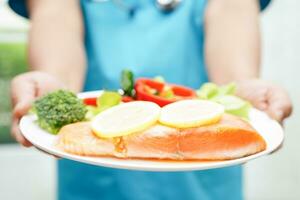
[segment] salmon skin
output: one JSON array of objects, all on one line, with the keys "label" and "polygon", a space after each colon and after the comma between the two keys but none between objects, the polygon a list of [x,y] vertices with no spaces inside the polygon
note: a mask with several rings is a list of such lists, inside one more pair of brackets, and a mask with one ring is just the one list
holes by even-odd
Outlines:
[{"label": "salmon skin", "polygon": [[194,128],[177,129],[157,124],[141,132],[125,136],[108,139],[98,137],[93,133],[89,122],[80,122],[64,126],[60,131],[58,135],[57,147],[69,153],[84,156],[111,156],[121,158],[159,159],[182,160],[226,160],[239,158],[257,153],[266,149],[266,143],[250,124],[232,115],[224,114],[219,122],[211,125]]}]

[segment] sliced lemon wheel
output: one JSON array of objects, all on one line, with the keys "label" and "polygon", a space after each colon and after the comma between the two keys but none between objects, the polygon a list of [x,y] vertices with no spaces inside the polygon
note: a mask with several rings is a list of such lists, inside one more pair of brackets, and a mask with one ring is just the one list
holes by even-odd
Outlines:
[{"label": "sliced lemon wheel", "polygon": [[195,127],[212,124],[218,122],[222,116],[224,112],[224,107],[217,103],[211,101],[205,100],[182,100],[168,105],[162,108],[159,120],[159,122],[165,125],[177,128],[186,128]]},{"label": "sliced lemon wheel", "polygon": [[92,129],[95,134],[100,137],[109,138],[128,135],[134,133],[145,130],[146,129],[157,122],[160,114],[161,108],[156,104],[151,102],[141,101],[132,102],[121,104],[108,109],[102,112],[95,117],[92,122]]}]

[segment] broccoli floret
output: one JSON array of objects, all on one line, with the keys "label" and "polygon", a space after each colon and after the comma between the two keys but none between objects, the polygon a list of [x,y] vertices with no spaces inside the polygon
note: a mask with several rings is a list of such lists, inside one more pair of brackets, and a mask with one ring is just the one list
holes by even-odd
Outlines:
[{"label": "broccoli floret", "polygon": [[33,109],[35,113],[39,116],[37,121],[40,127],[54,134],[57,134],[61,127],[68,124],[77,122],[85,120],[85,115],[87,110],[81,99],[80,101],[75,94],[69,91],[63,90],[59,90],[48,94],[35,101],[33,105]]}]

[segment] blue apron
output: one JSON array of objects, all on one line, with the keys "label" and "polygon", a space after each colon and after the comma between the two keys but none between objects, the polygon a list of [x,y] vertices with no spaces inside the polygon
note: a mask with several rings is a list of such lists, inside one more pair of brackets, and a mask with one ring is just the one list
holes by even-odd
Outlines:
[{"label": "blue apron", "polygon": [[[119,87],[119,78],[121,70],[125,68],[131,69],[136,77],[162,75],[167,81],[197,88],[207,80],[203,56],[203,14],[205,7],[205,0],[185,0],[177,9],[170,13],[163,13],[156,8],[153,0],[127,1],[129,5],[137,6],[136,11],[133,16],[110,1],[105,3],[97,3],[92,1],[82,0],[82,7],[86,28],[86,50],[89,64],[86,79],[85,90],[110,89],[115,89]],[[68,160],[60,160],[58,164],[59,182],[58,188],[59,200],[95,199],[112,200],[116,199],[141,200],[161,200],[165,199],[180,200],[212,200],[225,199],[237,200],[242,199],[241,167],[235,167],[203,171],[169,173],[134,171],[105,168],[83,164]]]},{"label": "blue apron", "polygon": [[[95,0],[81,0],[81,4],[85,23],[85,40],[88,63],[88,68],[84,90],[111,89],[119,88],[119,76],[122,69],[127,68],[132,70],[136,76],[152,77],[161,74],[167,81],[185,85],[197,89],[203,82],[207,81],[207,75],[205,70],[203,54],[203,15],[206,4],[205,0],[184,0],[176,10],[170,13],[163,13],[156,8],[153,0],[124,0],[128,5],[136,7],[136,11],[131,15],[125,10],[117,6],[111,1],[100,3]],[[62,159],[58,161],[58,199],[63,200],[92,200],[96,199],[111,200],[119,200],[123,199],[134,200],[162,200],[166,199],[179,200],[221,200],[225,199],[236,200],[242,199],[242,171],[240,166],[201,171],[183,172],[149,172],[122,170],[99,167]],[[10,0],[9,4],[19,14],[27,16],[23,0]],[[269,0],[260,0],[262,9],[268,4]]]}]

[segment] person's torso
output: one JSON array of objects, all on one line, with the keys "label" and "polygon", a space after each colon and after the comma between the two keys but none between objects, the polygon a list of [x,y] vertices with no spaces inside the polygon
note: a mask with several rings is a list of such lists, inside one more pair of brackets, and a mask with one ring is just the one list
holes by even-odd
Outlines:
[{"label": "person's torso", "polygon": [[[155,0],[123,0],[131,5],[138,7],[132,17],[127,11],[117,6],[111,1],[100,3],[95,0],[81,0],[82,8],[85,21],[86,47],[88,62],[85,90],[110,89],[117,89],[119,85],[119,78],[121,70],[125,68],[132,70],[137,78],[142,76],[151,77],[161,74],[168,82],[177,83],[196,88],[208,80],[204,64],[203,51],[203,15],[205,8],[206,0],[183,0],[179,7],[169,13],[163,13],[155,7]],[[226,199],[237,200],[241,199],[241,167],[234,167],[204,171],[167,173],[163,172],[147,172],[112,169],[88,165],[68,160],[60,160],[58,164],[59,180],[58,194],[60,200],[95,199],[112,200],[116,199],[141,200],[162,200],[166,199],[179,200],[213,200]]]},{"label": "person's torso", "polygon": [[150,76],[161,75],[165,77],[167,81],[186,85],[192,87],[199,87],[202,82],[207,81],[203,56],[203,14],[205,7],[205,0],[185,0],[173,11],[169,13],[164,13],[155,6],[155,0],[123,0],[129,5],[137,7],[134,15],[130,16],[129,12],[121,8],[111,1],[101,3],[91,0],[83,0],[82,5],[85,19],[86,29],[86,45],[89,67],[86,82],[86,90],[119,88],[119,76],[122,69],[127,68],[132,70],[137,77],[142,76]]}]

